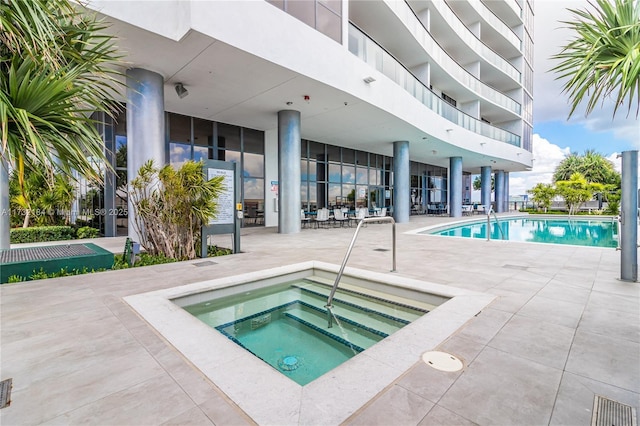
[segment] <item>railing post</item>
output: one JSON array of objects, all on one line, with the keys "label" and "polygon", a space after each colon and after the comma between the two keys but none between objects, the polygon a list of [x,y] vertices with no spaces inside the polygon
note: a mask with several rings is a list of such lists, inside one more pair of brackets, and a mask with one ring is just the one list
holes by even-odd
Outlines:
[{"label": "railing post", "polygon": [[330,293],[328,297],[326,306],[328,314],[328,328],[332,328],[332,314],[331,316],[332,301],[343,273],[359,232],[362,226],[366,222],[374,222],[372,221],[382,222],[387,221],[392,223],[392,256],[393,268],[390,272],[395,272],[396,268],[396,223],[392,216],[386,216],[384,217],[374,217],[361,219],[358,224],[344,258]]}]

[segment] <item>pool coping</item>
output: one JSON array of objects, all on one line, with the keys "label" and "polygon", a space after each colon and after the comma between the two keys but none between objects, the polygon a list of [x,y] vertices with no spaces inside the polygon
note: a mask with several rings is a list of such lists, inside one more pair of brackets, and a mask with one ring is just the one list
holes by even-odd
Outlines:
[{"label": "pool coping", "polygon": [[305,386],[300,386],[185,311],[171,300],[179,298],[193,299],[196,294],[215,289],[232,292],[235,286],[261,280],[264,286],[284,275],[309,275],[308,270],[336,274],[339,269],[338,265],[314,261],[310,261],[129,296],[123,299],[148,323],[255,421],[259,424],[338,424],[346,419],[419,361],[422,354],[437,347],[494,300],[495,296],[400,276],[395,273],[379,273],[346,267],[344,277],[367,280],[406,289],[432,293],[451,298],[447,302],[375,345]]}]

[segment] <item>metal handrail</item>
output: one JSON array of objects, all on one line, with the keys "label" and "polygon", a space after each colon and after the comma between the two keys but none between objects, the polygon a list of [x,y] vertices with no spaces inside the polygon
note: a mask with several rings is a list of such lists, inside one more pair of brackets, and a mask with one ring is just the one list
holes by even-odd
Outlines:
[{"label": "metal handrail", "polygon": [[490,219],[492,213],[502,238],[502,240],[506,240],[505,239],[504,233],[501,227],[498,219],[492,206],[488,210],[487,215],[487,241],[490,241],[491,234],[490,231]]},{"label": "metal handrail", "polygon": [[328,297],[326,306],[328,314],[328,328],[332,328],[332,301],[343,273],[359,232],[363,224],[369,222],[384,222],[384,221],[392,223],[392,261],[393,263],[391,272],[395,272],[396,268],[396,223],[392,216],[385,216],[383,217],[372,217],[360,219],[356,231],[355,231],[340,268],[330,293]]}]

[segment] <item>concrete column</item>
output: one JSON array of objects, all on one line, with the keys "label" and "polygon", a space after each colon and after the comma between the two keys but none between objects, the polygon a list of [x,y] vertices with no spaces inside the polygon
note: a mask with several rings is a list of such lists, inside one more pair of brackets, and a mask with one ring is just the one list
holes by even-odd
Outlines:
[{"label": "concrete column", "polygon": [[488,212],[491,205],[491,192],[492,194],[491,174],[492,170],[491,166],[482,166],[481,169],[481,204],[485,207],[485,211]]},{"label": "concrete column", "polygon": [[621,226],[619,234],[621,251],[621,280],[628,281],[637,281],[638,277],[638,263],[637,256],[638,248],[637,244],[638,238],[638,151],[625,151],[622,152],[621,221]]},{"label": "concrete column", "polygon": [[[140,167],[147,161],[152,159],[156,167],[162,167],[166,164],[165,146],[164,81],[161,75],[145,69],[134,68],[126,71],[127,93],[127,177],[129,182],[135,178]],[[135,221],[131,198],[129,196],[128,209],[128,236],[136,241],[141,241],[135,228]]]},{"label": "concrete column", "polygon": [[504,171],[499,170],[495,172],[495,211],[498,213],[504,212]]},{"label": "concrete column", "polygon": [[11,217],[9,195],[9,183],[8,162],[6,161],[3,153],[2,144],[0,144],[0,249],[10,249],[10,221]]},{"label": "concrete column", "polygon": [[393,204],[393,216],[396,223],[404,223],[409,222],[410,212],[410,170],[409,145],[409,141],[395,141],[393,144],[394,163]]},{"label": "concrete column", "polygon": [[278,111],[278,151],[279,213],[278,223],[279,233],[286,234],[300,233],[301,224],[301,197],[300,193],[301,185],[301,172],[300,168],[301,156],[301,120],[299,111],[289,110]]},{"label": "concrete column", "polygon": [[450,217],[462,217],[462,157],[450,157],[449,178],[449,213]]}]

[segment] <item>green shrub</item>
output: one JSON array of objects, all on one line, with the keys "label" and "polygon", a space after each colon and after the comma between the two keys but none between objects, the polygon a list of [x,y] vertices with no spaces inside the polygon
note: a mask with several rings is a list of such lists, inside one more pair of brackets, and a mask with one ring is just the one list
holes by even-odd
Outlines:
[{"label": "green shrub", "polygon": [[[177,262],[178,260],[167,257],[163,255],[151,255],[147,253],[142,253],[137,255],[133,267],[137,267],[155,265],[160,264]],[[114,265],[112,269],[126,269],[130,267],[126,261],[123,261],[122,255],[116,255]]]},{"label": "green shrub", "polygon": [[16,228],[10,230],[10,243],[14,244],[19,243],[46,242],[50,241],[69,240],[74,239],[75,235],[73,228],[69,226],[42,226],[44,227]]},{"label": "green shrub", "polygon": [[26,280],[26,278],[22,276],[18,275],[12,275],[8,277],[8,283],[13,283],[22,282]]},{"label": "green shrub", "polygon": [[76,232],[76,235],[78,239],[89,238],[96,238],[100,236],[100,233],[98,229],[88,226],[84,226],[79,228],[78,228]]}]

